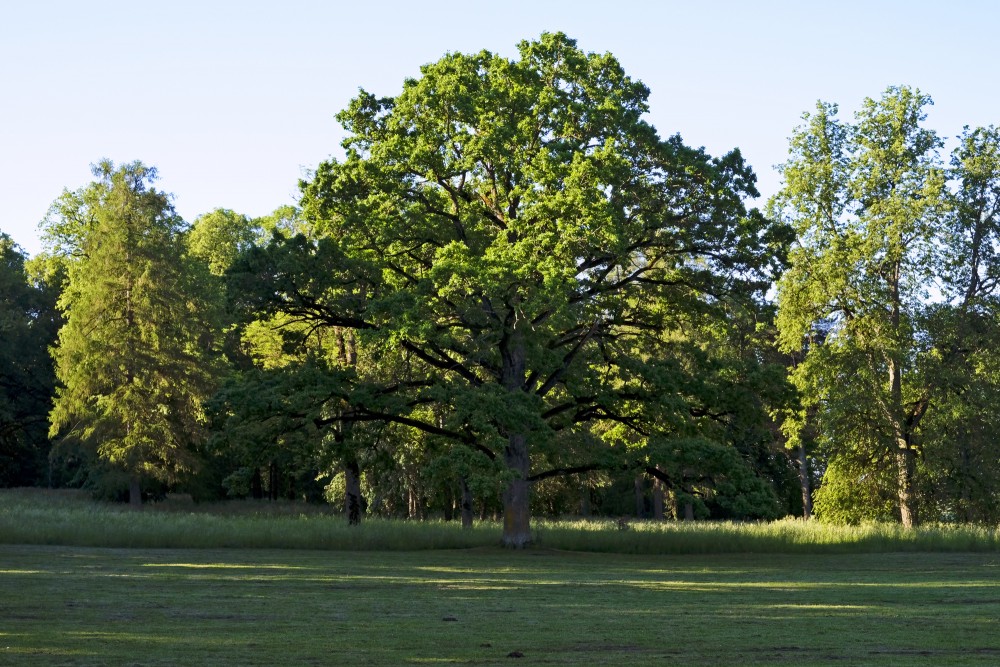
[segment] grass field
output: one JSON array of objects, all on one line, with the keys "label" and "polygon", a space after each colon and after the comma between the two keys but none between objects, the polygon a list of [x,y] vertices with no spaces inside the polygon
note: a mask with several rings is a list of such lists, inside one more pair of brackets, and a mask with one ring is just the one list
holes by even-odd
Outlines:
[{"label": "grass field", "polygon": [[498,549],[499,526],[487,523],[468,531],[446,522],[368,521],[359,529],[312,506],[248,503],[205,506],[168,502],[139,511],[90,501],[85,494],[36,490],[0,490],[0,665],[399,665],[403,664],[688,665],[1000,665],[1000,540],[995,527],[931,526],[910,532],[885,524],[843,528],[796,520],[764,524],[637,522],[620,531],[615,521],[535,522],[535,547],[517,552]]},{"label": "grass field", "polygon": [[412,664],[681,665],[785,664],[790,665],[993,665],[1000,662],[1000,559],[994,554],[919,554],[644,556],[550,551],[506,552],[491,548],[410,552],[335,552],[280,550],[157,550],[5,545],[0,549],[0,663],[18,665],[392,665]]}]

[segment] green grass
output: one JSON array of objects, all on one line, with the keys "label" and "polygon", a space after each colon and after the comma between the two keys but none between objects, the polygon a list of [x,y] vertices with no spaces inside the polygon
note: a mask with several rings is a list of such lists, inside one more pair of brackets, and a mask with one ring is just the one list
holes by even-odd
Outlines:
[{"label": "green grass", "polygon": [[843,528],[802,521],[745,524],[637,522],[620,531],[616,521],[534,521],[535,546],[520,553],[498,549],[500,526],[486,522],[467,532],[455,523],[370,520],[357,529],[322,508],[286,503],[233,502],[206,506],[175,499],[134,512],[122,506],[96,503],[78,491],[0,490],[0,665],[400,665],[404,664],[693,665],[992,665],[1000,663],[1000,558],[996,528],[933,526],[910,532],[885,523]]},{"label": "green grass", "polygon": [[511,665],[993,665],[1000,661],[1000,597],[997,584],[1000,562],[996,554],[943,553],[927,554],[648,556],[536,550],[509,553],[495,548],[409,552],[373,552],[272,550],[105,549],[6,544],[0,550],[0,664],[23,665]]},{"label": "green grass", "polygon": [[[135,548],[207,548],[356,550],[395,550],[456,549],[497,546],[502,528],[493,522],[480,522],[471,530],[462,530],[458,522],[418,522],[366,518],[361,527],[349,527],[344,519],[325,508],[300,504],[238,501],[201,506],[178,499],[155,504],[137,513],[126,506],[93,502],[83,492],[17,489],[0,491],[0,543]],[[559,521],[533,520],[535,546],[552,549],[632,554],[777,553],[808,554],[907,552],[1000,552],[1000,533],[995,526],[937,525],[908,531],[895,524],[871,524],[860,526],[836,526],[793,520],[769,523],[683,522],[632,522],[627,530],[619,530],[615,520]]]}]

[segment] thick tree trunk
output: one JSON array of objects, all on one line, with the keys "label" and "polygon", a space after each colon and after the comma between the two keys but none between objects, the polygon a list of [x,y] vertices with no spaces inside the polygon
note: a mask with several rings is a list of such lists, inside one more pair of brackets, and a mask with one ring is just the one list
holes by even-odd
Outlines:
[{"label": "thick tree trunk", "polygon": [[812,512],[812,506],[811,487],[808,462],[804,445],[800,444],[798,450],[798,472],[801,489],[803,505],[803,519],[810,519]]},{"label": "thick tree trunk", "polygon": [[[531,542],[530,523],[530,465],[527,434],[522,432],[507,433],[508,442],[504,452],[504,461],[514,475],[503,495],[504,514],[503,545],[509,548],[524,548]],[[502,382],[505,390],[513,394],[524,390],[526,363],[526,348],[522,332],[518,327],[524,324],[515,324],[515,328],[501,343],[502,369]]]},{"label": "thick tree trunk", "polygon": [[135,509],[139,509],[142,507],[141,484],[141,480],[140,476],[136,474],[132,474],[129,478],[129,503],[131,508]]},{"label": "thick tree trunk", "polygon": [[463,477],[461,480],[461,517],[463,529],[471,529],[473,525],[473,499],[471,491],[467,483],[467,480]]},{"label": "thick tree trunk", "polygon": [[357,461],[349,461],[344,465],[346,490],[345,495],[345,509],[348,519],[349,525],[355,526],[361,524],[362,516],[362,499],[360,483],[360,470]]},{"label": "thick tree trunk", "polygon": [[521,434],[510,435],[504,454],[505,463],[516,476],[509,484],[503,495],[504,513],[503,545],[510,548],[524,548],[531,542],[530,523],[530,483],[527,479],[529,474],[529,461],[526,435]]},{"label": "thick tree trunk", "polygon": [[683,508],[684,521],[692,522],[695,520],[694,507],[693,502],[689,501],[685,501]]}]

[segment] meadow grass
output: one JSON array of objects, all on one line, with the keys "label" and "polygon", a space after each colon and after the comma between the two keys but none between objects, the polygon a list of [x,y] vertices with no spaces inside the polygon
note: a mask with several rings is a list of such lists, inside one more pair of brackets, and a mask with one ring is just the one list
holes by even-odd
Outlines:
[{"label": "meadow grass", "polygon": [[[123,505],[93,502],[84,492],[17,489],[0,491],[0,543],[127,548],[206,548],[358,550],[398,550],[455,549],[496,546],[500,539],[501,526],[493,522],[479,522],[470,530],[463,530],[457,521],[405,521],[366,517],[361,527],[349,527],[343,517],[329,512],[329,508],[294,503],[246,501],[199,505],[176,498],[136,512]],[[633,554],[787,553],[792,554],[910,552],[994,552],[1000,550],[1000,533],[996,527],[961,525],[937,525],[908,530],[891,523],[839,526],[790,519],[767,523],[630,521],[624,531],[616,520],[538,520],[533,520],[534,546],[548,549]]]},{"label": "meadow grass", "polygon": [[499,549],[500,526],[487,522],[465,531],[456,522],[367,520],[355,529],[326,508],[285,503],[247,502],[198,505],[175,498],[134,512],[123,506],[95,502],[78,491],[0,490],[0,665],[293,665],[512,664],[619,665],[766,665],[992,665],[1000,662],[1000,556],[995,528],[938,525],[909,532],[887,524],[841,527],[790,520],[772,523],[630,522],[625,530],[614,520],[534,521],[534,547],[519,552]]},{"label": "meadow grass", "polygon": [[0,544],[0,664],[23,665],[495,665],[917,665],[992,665],[1000,661],[998,555],[985,553],[922,553],[802,555],[774,554],[650,555],[572,552],[537,549],[515,552],[495,548],[376,552],[209,549],[122,549]]}]

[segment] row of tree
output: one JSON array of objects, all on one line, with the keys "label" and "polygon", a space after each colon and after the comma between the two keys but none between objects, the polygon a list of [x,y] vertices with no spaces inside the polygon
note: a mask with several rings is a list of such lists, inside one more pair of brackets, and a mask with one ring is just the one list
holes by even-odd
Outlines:
[{"label": "row of tree", "polygon": [[1000,139],[994,128],[967,130],[947,166],[939,156],[942,140],[921,125],[929,98],[909,88],[891,88],[844,124],[833,105],[820,104],[793,136],[782,189],[765,215],[743,203],[756,195],[754,174],[736,150],[718,159],[659,134],[643,120],[648,92],[609,55],[586,54],[561,33],[520,44],[519,59],[449,53],[388,99],[361,92],[338,117],[347,132],[344,159],[324,161],[301,186],[301,204],[258,220],[220,209],[185,225],[143,164],[97,164],[94,183],[58,198],[44,224],[46,252],[28,262],[4,239],[1,387],[8,398],[0,412],[0,480],[7,484],[85,484],[141,502],[142,494],[182,488],[198,496],[337,498],[353,523],[367,513],[503,516],[505,545],[529,543],[531,510],[748,519],[815,512],[831,520],[996,520],[1000,461],[993,401],[999,386],[996,312]]}]

